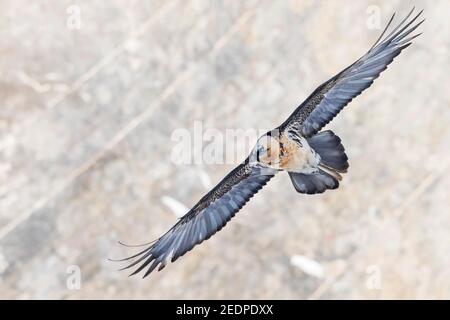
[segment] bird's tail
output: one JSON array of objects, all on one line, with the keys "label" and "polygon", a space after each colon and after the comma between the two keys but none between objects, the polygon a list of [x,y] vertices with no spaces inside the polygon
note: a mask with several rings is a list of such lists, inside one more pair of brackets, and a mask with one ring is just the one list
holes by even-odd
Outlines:
[{"label": "bird's tail", "polygon": [[345,173],[349,166],[347,162],[348,158],[346,154],[340,138],[331,131],[327,130],[319,133],[307,139],[309,146],[320,156],[319,171],[309,174],[289,172],[290,177],[294,186],[298,192],[310,194],[322,193],[328,189],[335,189],[339,187],[339,182],[342,178],[341,173]]},{"label": "bird's tail", "polygon": [[338,178],[338,180],[341,180],[339,173],[346,173],[349,166],[348,162],[348,158],[346,154],[343,146],[341,143],[341,139],[330,130],[326,130],[328,131],[323,131],[307,139],[309,145],[321,158],[319,166],[320,168],[330,172],[332,174],[334,173]]}]

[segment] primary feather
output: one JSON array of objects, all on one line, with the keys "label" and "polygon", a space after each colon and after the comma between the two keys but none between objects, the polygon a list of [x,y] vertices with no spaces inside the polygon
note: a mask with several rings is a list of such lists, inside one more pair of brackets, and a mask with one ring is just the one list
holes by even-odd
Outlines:
[{"label": "primary feather", "polygon": [[[320,171],[309,173],[288,172],[297,191],[310,194],[323,192],[328,189],[334,189],[339,186],[340,172],[346,172],[348,167],[347,158],[339,138],[330,131],[316,134],[331,120],[354,98],[371,85],[376,78],[380,75],[400,52],[411,44],[411,40],[420,34],[409,36],[424,20],[416,22],[422,11],[408,21],[414,10],[414,8],[399,25],[383,38],[393,20],[393,15],[383,32],[370,50],[358,60],[335,76],[318,87],[292,114],[276,131],[289,137],[306,139],[312,147],[320,156]],[[257,166],[251,164],[249,158],[232,171],[216,186],[209,192],[165,234],[151,243],[142,251],[121,261],[136,259],[125,268],[137,267],[132,275],[145,270],[144,277],[157,268],[161,271],[170,260],[171,263],[224,227],[229,220],[275,175],[277,171],[266,168],[264,172]]]},{"label": "primary feather", "polygon": [[372,84],[400,52],[411,44],[411,40],[420,35],[418,34],[408,37],[416,28],[422,24],[424,20],[417,23],[413,24],[423,12],[421,11],[407,23],[407,21],[413,12],[414,8],[401,23],[395,28],[382,40],[383,36],[392,22],[395,15],[393,15],[386,28],[374,45],[367,53],[358,60],[335,76],[318,87],[293,113],[284,123],[280,126],[281,130],[294,130],[299,131],[302,136],[309,137],[318,132],[328,123],[354,98],[360,94]]}]

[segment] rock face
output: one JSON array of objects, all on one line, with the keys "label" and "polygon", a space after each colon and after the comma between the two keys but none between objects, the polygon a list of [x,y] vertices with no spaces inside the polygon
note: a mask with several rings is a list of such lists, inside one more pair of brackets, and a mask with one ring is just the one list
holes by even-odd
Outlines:
[{"label": "rock face", "polygon": [[[413,1],[417,8],[425,8],[424,34],[387,69],[369,90],[352,102],[329,127],[341,137],[349,158],[350,168],[339,189],[317,196],[298,195],[286,175],[279,175],[250,201],[224,230],[163,271],[143,280],[115,270],[121,265],[106,260],[131,255],[135,250],[116,243],[148,243],[169,228],[183,209],[192,205],[234,166],[233,161],[208,164],[200,155],[210,142],[205,137],[198,162],[179,165],[175,159],[176,133],[184,132],[197,139],[194,128],[199,122],[211,135],[228,141],[229,129],[263,132],[280,124],[315,87],[355,60],[371,46],[394,10],[399,17],[407,13],[414,4],[371,1],[181,1],[35,2],[11,0],[1,2],[0,60],[0,298],[277,298],[450,298],[450,225],[449,132],[450,110],[448,1]],[[236,159],[242,159],[257,137],[251,135],[247,148],[238,143]]]}]

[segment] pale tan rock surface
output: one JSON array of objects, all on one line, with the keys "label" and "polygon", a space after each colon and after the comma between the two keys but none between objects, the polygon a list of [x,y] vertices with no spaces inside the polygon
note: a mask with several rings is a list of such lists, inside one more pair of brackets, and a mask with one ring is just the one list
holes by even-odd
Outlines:
[{"label": "pale tan rock surface", "polygon": [[[54,298],[59,299],[120,298],[232,298],[297,299],[316,298],[450,298],[450,180],[449,176],[450,106],[448,1],[63,1],[39,2],[8,0],[0,2],[0,251],[0,298]],[[145,243],[160,235],[177,220],[165,199],[173,199],[189,208],[234,166],[203,164],[177,165],[170,161],[175,142],[170,139],[174,130],[193,130],[196,121],[201,121],[205,129],[269,129],[281,123],[315,87],[361,56],[378,37],[380,30],[369,28],[368,19],[380,8],[382,27],[395,10],[401,19],[414,6],[425,9],[424,34],[385,71],[372,87],[354,101],[328,127],[339,133],[350,159],[350,169],[338,190],[315,196],[297,195],[286,174],[280,174],[245,207],[225,229],[166,269],[143,280],[115,270],[121,266],[106,259],[127,256],[136,250],[119,246],[116,242]],[[73,270],[82,272],[80,289],[71,288]],[[80,28],[73,29],[72,16],[78,7],[80,11]],[[292,256],[302,255],[301,263],[291,264]]]}]

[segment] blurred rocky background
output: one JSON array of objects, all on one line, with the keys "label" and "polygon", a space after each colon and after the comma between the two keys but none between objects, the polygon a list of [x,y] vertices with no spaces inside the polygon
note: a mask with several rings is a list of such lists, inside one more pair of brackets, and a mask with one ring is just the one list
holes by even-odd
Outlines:
[{"label": "blurred rocky background", "polygon": [[[57,299],[254,298],[259,299],[450,298],[450,181],[449,174],[450,108],[449,56],[450,40],[449,1],[301,1],[201,1],[197,0],[141,1],[47,1],[1,0],[0,11],[0,299]],[[182,128],[191,132],[199,120],[205,129],[270,129],[280,124],[313,89],[361,56],[372,45],[395,10],[398,22],[414,6],[425,11],[424,34],[389,67],[368,91],[351,103],[329,127],[340,135],[350,159],[350,168],[339,189],[317,196],[297,195],[286,174],[280,174],[252,199],[224,230],[164,270],[143,280],[115,270],[124,265],[106,260],[130,255],[140,248],[126,248],[116,242],[145,243],[163,234],[175,221],[184,207],[188,208],[224,176],[235,164],[175,164],[172,153],[175,144],[171,135]]]}]

